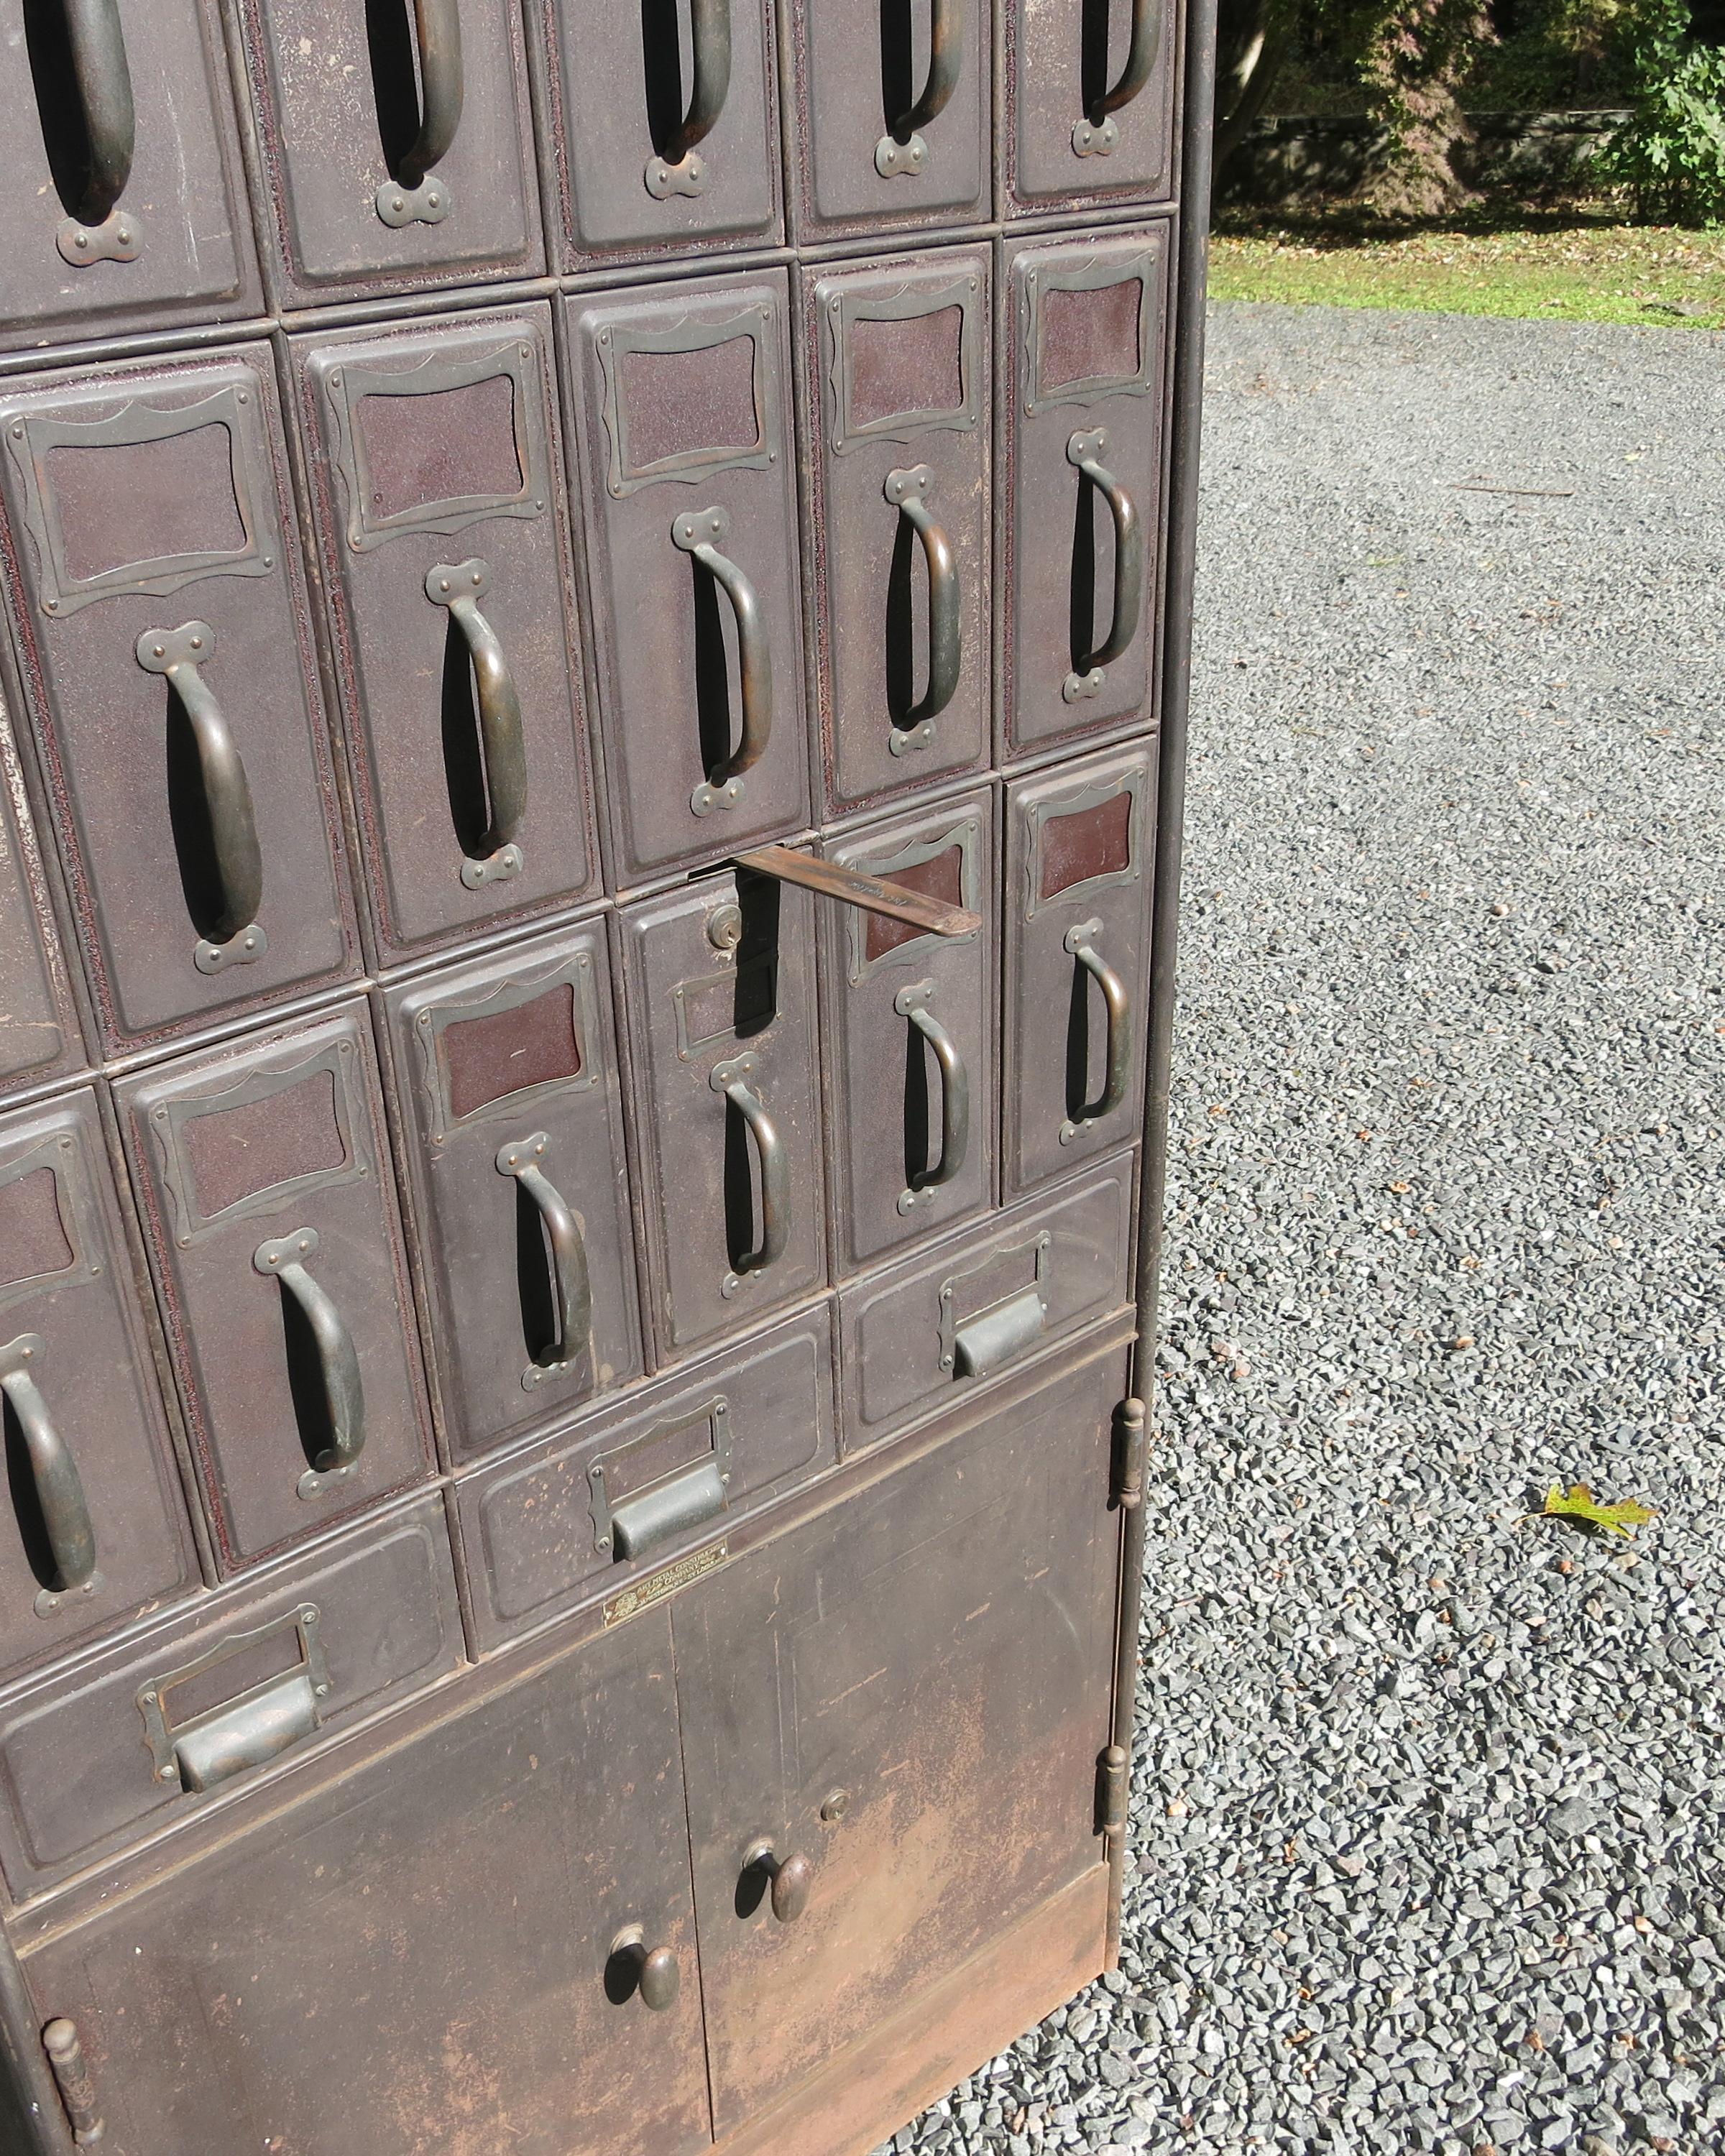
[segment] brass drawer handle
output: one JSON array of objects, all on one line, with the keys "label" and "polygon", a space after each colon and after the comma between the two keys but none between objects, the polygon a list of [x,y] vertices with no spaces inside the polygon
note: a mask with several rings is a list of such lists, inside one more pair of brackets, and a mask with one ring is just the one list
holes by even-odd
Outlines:
[{"label": "brass drawer handle", "polygon": [[1147,84],[1160,53],[1163,23],[1160,0],[1132,0],[1132,25],[1128,52],[1120,75],[1111,88],[1107,88],[1073,127],[1073,149],[1078,156],[1106,156],[1118,146],[1120,129],[1111,116],[1134,100]]},{"label": "brass drawer handle", "polygon": [[136,117],[131,80],[117,0],[59,0],[86,154],[80,190],[56,235],[56,245],[64,259],[78,268],[101,260],[130,261],[138,254],[141,242],[136,216],[118,213],[118,205],[131,177],[136,141]]},{"label": "brass drawer handle", "polygon": [[788,1241],[790,1222],[790,1160],[766,1102],[747,1082],[756,1074],[757,1062],[751,1054],[716,1064],[710,1075],[710,1085],[740,1111],[757,1152],[761,1183],[760,1240],[755,1249],[737,1258],[724,1286],[726,1294],[733,1293],[744,1276],[764,1270],[782,1258]]},{"label": "brass drawer handle", "polygon": [[700,512],[679,516],[672,527],[673,543],[715,579],[725,593],[734,616],[737,638],[741,726],[735,751],[711,770],[691,796],[691,809],[698,816],[734,807],[743,793],[743,777],[760,759],[770,742],[773,718],[773,681],[771,653],[759,599],[752,583],[737,563],[719,550],[732,530],[729,511],[717,506]]},{"label": "brass drawer handle", "polygon": [[931,0],[929,70],[921,95],[907,110],[896,118],[877,145],[875,155],[875,167],[883,177],[917,176],[927,167],[928,149],[920,131],[932,123],[946,108],[957,86],[963,54],[963,20],[959,0]]},{"label": "brass drawer handle", "polygon": [[1106,1116],[1121,1106],[1126,1098],[1132,1054],[1132,1024],[1127,990],[1123,982],[1096,947],[1096,939],[1101,932],[1102,922],[1096,918],[1068,930],[1064,939],[1064,948],[1097,983],[1103,995],[1106,1019],[1104,1086],[1096,1101],[1085,1104],[1060,1126],[1060,1143],[1070,1144],[1086,1125]]},{"label": "brass drawer handle", "polygon": [[1101,429],[1076,431],[1068,441],[1066,455],[1085,481],[1104,495],[1115,531],[1114,591],[1110,631],[1102,647],[1082,657],[1075,654],[1075,667],[1063,685],[1063,697],[1070,703],[1099,693],[1105,669],[1124,655],[1136,634],[1142,609],[1146,561],[1144,531],[1131,494],[1100,460],[1107,445],[1106,430]]},{"label": "brass drawer handle", "polygon": [[490,821],[472,855],[463,860],[459,879],[470,891],[518,875],[524,862],[517,839],[526,812],[528,793],[521,711],[512,674],[500,638],[478,603],[490,590],[490,567],[476,557],[459,564],[434,564],[424,579],[426,595],[434,604],[445,607],[465,640],[474,677]]},{"label": "brass drawer handle", "polygon": [[315,1497],[331,1480],[346,1476],[361,1456],[366,1440],[362,1378],[352,1334],[330,1294],[306,1269],[304,1260],[316,1254],[320,1242],[316,1230],[307,1228],[261,1243],[254,1255],[254,1269],[264,1277],[277,1279],[298,1306],[310,1329],[316,1347],[330,1439],[299,1482],[302,1497]]},{"label": "brass drawer handle", "polygon": [[0,1387],[14,1412],[24,1445],[38,1508],[54,1562],[55,1582],[36,1598],[37,1614],[51,1616],[68,1594],[93,1592],[100,1584],[95,1533],[75,1460],[55,1426],[46,1400],[35,1379],[45,1346],[40,1336],[27,1332],[0,1348]]},{"label": "brass drawer handle", "polygon": [[447,182],[429,177],[455,141],[464,104],[465,82],[459,0],[413,0],[420,115],[418,133],[376,192],[375,207],[381,221],[395,229],[416,223],[439,223],[448,214],[451,203]]},{"label": "brass drawer handle", "polygon": [[551,1250],[558,1325],[558,1339],[529,1366],[521,1380],[524,1389],[533,1389],[546,1376],[562,1372],[576,1361],[588,1344],[593,1319],[590,1272],[584,1243],[572,1210],[539,1165],[549,1147],[549,1137],[542,1131],[502,1146],[495,1159],[498,1173],[513,1178],[536,1207]]},{"label": "brass drawer handle", "polygon": [[705,161],[694,152],[719,121],[728,94],[732,69],[732,33],[730,0],[689,0],[693,79],[689,105],[682,119],[662,149],[649,158],[644,183],[656,200],[665,201],[677,196],[695,197],[705,191],[707,176]]},{"label": "brass drawer handle", "polygon": [[934,993],[933,981],[926,981],[902,988],[895,998],[894,1008],[930,1045],[942,1073],[942,1149],[937,1164],[913,1180],[898,1198],[897,1209],[901,1214],[912,1211],[922,1193],[951,1183],[961,1172],[968,1152],[970,1122],[970,1095],[968,1075],[961,1054],[950,1034],[928,1007]]},{"label": "brass drawer handle", "polygon": [[962,666],[961,584],[951,544],[927,506],[936,481],[932,469],[927,465],[890,471],[884,485],[885,495],[916,532],[925,557],[928,581],[928,652],[927,685],[922,699],[896,724],[888,746],[896,756],[925,747],[933,739],[933,721],[950,703],[958,687]]}]

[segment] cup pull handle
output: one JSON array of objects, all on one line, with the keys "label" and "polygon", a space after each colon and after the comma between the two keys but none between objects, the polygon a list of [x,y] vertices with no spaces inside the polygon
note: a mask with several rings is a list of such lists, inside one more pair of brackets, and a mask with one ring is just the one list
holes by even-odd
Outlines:
[{"label": "cup pull handle", "polygon": [[1131,1017],[1127,989],[1119,974],[1106,963],[1095,946],[1103,924],[1096,919],[1070,928],[1064,939],[1064,947],[1101,987],[1106,1017],[1104,1086],[1100,1096],[1060,1125],[1060,1143],[1071,1143],[1087,1125],[1103,1118],[1120,1106],[1127,1096],[1132,1049]]},{"label": "cup pull handle", "polygon": [[320,1243],[316,1229],[302,1229],[260,1244],[254,1255],[254,1270],[265,1277],[277,1279],[297,1304],[312,1334],[317,1354],[330,1440],[300,1480],[299,1494],[308,1498],[317,1494],[331,1479],[346,1475],[360,1458],[366,1441],[362,1380],[352,1337],[337,1307],[322,1285],[307,1270],[304,1260],[315,1255]]},{"label": "cup pull handle", "polygon": [[933,737],[932,720],[949,705],[958,687],[962,665],[961,583],[951,544],[927,506],[936,481],[933,470],[927,465],[889,472],[883,492],[914,529],[923,549],[928,579],[928,663],[925,695],[896,727],[890,745],[895,753],[924,746]]},{"label": "cup pull handle", "polygon": [[311,1671],[304,1667],[289,1672],[263,1691],[173,1735],[173,1756],[182,1789],[193,1793],[206,1792],[275,1758],[316,1732],[319,1724],[318,1704]]},{"label": "cup pull handle", "polygon": [[737,563],[719,549],[732,529],[729,511],[716,506],[703,511],[680,515],[671,527],[674,543],[713,577],[725,593],[734,616],[737,637],[741,726],[735,751],[710,772],[691,798],[696,816],[734,806],[743,793],[743,776],[759,762],[769,742],[773,720],[772,653],[756,588]]},{"label": "cup pull handle", "polygon": [[478,603],[491,589],[490,564],[477,557],[459,564],[437,563],[427,573],[424,588],[432,603],[446,608],[465,639],[473,673],[490,814],[489,824],[474,855],[463,860],[460,880],[470,890],[516,875],[522,867],[523,855],[516,841],[526,813],[529,786],[519,696],[501,639]]},{"label": "cup pull handle", "polygon": [[894,120],[875,149],[875,166],[881,177],[915,176],[927,167],[928,151],[919,131],[929,126],[946,108],[957,85],[962,65],[964,44],[962,0],[930,0],[930,64],[922,94],[906,110]]},{"label": "cup pull handle", "polygon": [[724,1512],[727,1504],[726,1479],[716,1456],[710,1455],[651,1489],[617,1504],[611,1510],[611,1536],[614,1557],[621,1563],[639,1560],[674,1537],[705,1525]]},{"label": "cup pull handle", "polygon": [[208,623],[195,619],[172,629],[146,630],[137,640],[136,658],[145,670],[163,676],[174,692],[193,733],[220,899],[193,956],[200,972],[214,973],[228,963],[247,963],[262,955],[266,942],[256,921],[263,891],[263,863],[246,767],[223,711],[200,670],[216,649],[216,634]]},{"label": "cup pull handle", "polygon": [[23,1443],[37,1505],[54,1563],[55,1582],[38,1598],[38,1611],[50,1615],[64,1597],[98,1585],[96,1542],[76,1461],[55,1426],[45,1398],[35,1381],[45,1347],[40,1336],[27,1332],[0,1348],[0,1386],[14,1412]]},{"label": "cup pull handle", "polygon": [[447,154],[455,141],[464,104],[465,84],[459,0],[414,0],[415,34],[418,49],[421,116],[418,134],[398,162],[393,177],[403,187],[415,190]]},{"label": "cup pull handle", "polygon": [[928,1043],[942,1072],[942,1150],[937,1163],[915,1179],[898,1198],[898,1210],[904,1214],[911,1211],[922,1193],[952,1183],[963,1167],[968,1147],[970,1117],[969,1077],[961,1054],[947,1029],[929,1008],[935,988],[930,980],[901,989],[893,1006]]},{"label": "cup pull handle", "polygon": [[790,1218],[790,1173],[788,1156],[766,1103],[747,1082],[756,1071],[756,1057],[747,1055],[716,1064],[710,1075],[710,1085],[741,1112],[757,1153],[761,1185],[760,1240],[757,1248],[737,1259],[726,1284],[726,1292],[733,1293],[744,1276],[763,1270],[780,1260],[788,1245]]},{"label": "cup pull handle", "polygon": [[1105,644],[1077,663],[1062,691],[1069,703],[1099,690],[1102,670],[1124,655],[1137,633],[1142,608],[1147,552],[1142,526],[1130,493],[1100,460],[1107,444],[1106,429],[1076,431],[1068,441],[1066,454],[1084,480],[1102,494],[1113,522],[1115,538],[1114,587],[1111,627]]},{"label": "cup pull handle", "polygon": [[593,1322],[591,1275],[583,1240],[572,1210],[539,1165],[550,1147],[547,1134],[541,1131],[502,1146],[495,1158],[497,1173],[514,1178],[536,1205],[550,1247],[557,1312],[558,1337],[552,1348],[530,1365],[521,1382],[530,1390],[548,1375],[570,1368],[588,1345]]}]

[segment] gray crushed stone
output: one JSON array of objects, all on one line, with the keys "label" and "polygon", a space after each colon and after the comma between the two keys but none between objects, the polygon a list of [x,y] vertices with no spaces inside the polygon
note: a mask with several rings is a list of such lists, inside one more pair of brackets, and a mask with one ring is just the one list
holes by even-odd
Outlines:
[{"label": "gray crushed stone", "polygon": [[[1160,1449],[1153,1464],[1137,1786],[1122,1966],[887,2144],[895,2152],[1158,2151],[1612,2156],[1725,2149],[1725,1828],[1717,1769],[1725,1720],[1725,357],[1708,335],[1233,305],[1213,311]],[[1554,1480],[1661,1508],[1632,1543],[1523,1518]]]}]

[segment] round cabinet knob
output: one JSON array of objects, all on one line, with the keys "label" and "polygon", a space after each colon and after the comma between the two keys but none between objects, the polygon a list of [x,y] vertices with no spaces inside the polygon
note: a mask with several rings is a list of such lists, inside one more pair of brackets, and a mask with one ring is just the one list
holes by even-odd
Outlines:
[{"label": "round cabinet knob", "polygon": [[639,1994],[644,2005],[657,2012],[668,2010],[676,2004],[680,1987],[680,1965],[674,1951],[666,1946],[646,1953],[640,1964],[638,1982]]},{"label": "round cabinet knob", "polygon": [[792,1856],[778,1865],[772,1879],[770,1902],[775,1919],[783,1923],[791,1923],[803,1913],[809,1903],[814,1881],[814,1867],[809,1859],[801,1854]]}]

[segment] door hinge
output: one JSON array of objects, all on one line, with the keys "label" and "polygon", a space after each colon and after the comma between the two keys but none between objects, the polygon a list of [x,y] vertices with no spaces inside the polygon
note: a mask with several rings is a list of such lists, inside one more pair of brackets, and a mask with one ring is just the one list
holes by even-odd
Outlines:
[{"label": "door hinge", "polygon": [[82,2148],[100,2142],[105,2128],[74,2022],[59,2017],[49,2022],[42,2031],[42,2041],[76,2145]]},{"label": "door hinge", "polygon": [[1098,1756],[1096,1785],[1096,1831],[1113,1842],[1123,1837],[1127,1829],[1130,1760],[1125,1748],[1111,1743]]},{"label": "door hinge", "polygon": [[1122,1511],[1136,1510],[1142,1502],[1146,1449],[1146,1409],[1143,1400],[1132,1396],[1122,1402],[1116,1414],[1110,1497]]}]

